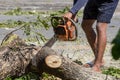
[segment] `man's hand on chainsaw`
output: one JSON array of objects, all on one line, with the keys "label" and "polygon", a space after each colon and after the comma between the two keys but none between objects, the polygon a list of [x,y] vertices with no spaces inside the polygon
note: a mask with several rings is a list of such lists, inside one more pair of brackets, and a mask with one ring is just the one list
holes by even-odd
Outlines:
[{"label": "man's hand on chainsaw", "polygon": [[71,12],[68,12],[63,15],[63,16],[69,19],[71,19],[73,15]]},{"label": "man's hand on chainsaw", "polygon": [[75,22],[76,22],[77,24],[78,20],[75,13],[75,15],[74,15],[70,12],[68,12],[64,14],[63,17],[65,17],[69,19],[71,19]]}]

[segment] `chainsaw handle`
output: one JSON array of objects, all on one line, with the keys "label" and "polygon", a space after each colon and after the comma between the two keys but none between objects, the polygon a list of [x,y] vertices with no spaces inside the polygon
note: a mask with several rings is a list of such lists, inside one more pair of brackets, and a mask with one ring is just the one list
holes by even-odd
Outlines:
[{"label": "chainsaw handle", "polygon": [[71,18],[63,17],[69,20],[76,26],[76,22],[72,19]]},{"label": "chainsaw handle", "polygon": [[75,27],[75,33],[77,39],[78,34],[76,22],[72,19],[71,18],[63,17],[71,21],[72,23]]},{"label": "chainsaw handle", "polygon": [[[56,34],[60,37],[58,38],[64,38],[66,41],[68,39],[70,41],[76,40],[78,35],[77,32],[78,34],[76,24],[77,23],[73,22],[75,21],[69,18],[65,17],[53,16],[55,17],[51,17],[51,24],[55,33]],[[73,24],[74,28],[72,26]],[[75,35],[75,37],[72,36]],[[58,29],[58,27],[59,27],[59,28]],[[65,29],[65,30],[64,31],[64,29]],[[66,33],[63,33],[64,32]],[[62,33],[62,34],[61,35],[61,33]],[[74,35],[71,35],[72,34]]]},{"label": "chainsaw handle", "polygon": [[[57,22],[54,21],[59,19],[60,20],[62,21],[60,21],[63,26],[66,22],[65,18],[66,19],[70,20],[76,27],[76,24],[74,20],[70,18],[65,17],[61,17],[55,16],[51,18],[51,25],[54,27],[56,27],[57,24],[61,24]],[[55,24],[56,22],[56,26]]]}]

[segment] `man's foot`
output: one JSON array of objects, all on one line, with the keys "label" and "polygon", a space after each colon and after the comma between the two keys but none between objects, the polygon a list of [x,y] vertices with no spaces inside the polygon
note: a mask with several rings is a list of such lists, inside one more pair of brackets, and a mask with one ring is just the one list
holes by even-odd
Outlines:
[{"label": "man's foot", "polygon": [[[92,61],[87,63],[83,65],[83,67],[90,68],[92,68],[94,65],[94,60]],[[103,67],[104,65],[104,61],[102,61],[102,64],[101,62],[100,67]]]},{"label": "man's foot", "polygon": [[93,71],[97,72],[101,72],[101,64],[95,64],[92,68]]},{"label": "man's foot", "polygon": [[88,68],[93,67],[94,63],[94,61],[90,61],[92,62],[89,62],[83,65],[84,67]]}]

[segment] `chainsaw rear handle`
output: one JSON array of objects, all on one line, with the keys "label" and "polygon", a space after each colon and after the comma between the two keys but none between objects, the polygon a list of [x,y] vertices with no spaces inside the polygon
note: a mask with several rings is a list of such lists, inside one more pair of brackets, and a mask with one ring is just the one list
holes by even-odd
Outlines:
[{"label": "chainsaw rear handle", "polygon": [[[64,25],[66,23],[65,19],[66,19],[70,20],[76,27],[76,22],[72,19],[70,19],[72,18],[62,17],[55,16],[51,18],[51,24],[54,28],[55,27],[59,24]],[[57,19],[62,20],[60,22],[55,20],[59,20]],[[54,24],[55,22],[56,24]],[[57,24],[57,23],[58,23],[58,24]]]}]

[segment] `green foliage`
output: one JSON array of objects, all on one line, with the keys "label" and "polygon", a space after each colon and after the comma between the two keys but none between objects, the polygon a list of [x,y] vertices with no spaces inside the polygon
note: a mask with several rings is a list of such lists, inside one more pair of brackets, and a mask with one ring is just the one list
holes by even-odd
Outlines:
[{"label": "green foliage", "polygon": [[20,8],[18,7],[14,9],[0,14],[9,15],[37,15],[46,14],[51,16],[60,15],[65,13],[69,11],[70,10],[69,7],[66,7],[62,10],[56,11],[52,11],[46,12],[48,11],[44,12],[46,11],[42,12],[34,10],[30,11],[24,11]]},{"label": "green foliage", "polygon": [[51,25],[48,24],[49,20],[50,22],[50,17],[44,17],[47,19],[41,19],[40,15],[39,17],[38,15],[37,20],[36,22],[38,23],[34,23],[37,25],[34,26],[38,26],[41,25],[42,26],[47,30]]},{"label": "green foliage", "polygon": [[[31,72],[27,74],[17,78],[9,77],[8,77],[3,80],[41,80],[39,75],[38,75],[34,73],[31,73]],[[41,77],[42,77],[42,80],[57,80],[57,77],[54,76],[46,73],[43,73]]]},{"label": "green foliage", "polygon": [[113,76],[117,78],[120,78],[120,69],[114,67],[110,67],[110,68],[103,70],[103,74],[109,75]]},{"label": "green foliage", "polygon": [[21,21],[19,21],[7,20],[8,21],[0,22],[0,28],[13,28],[19,26],[23,24],[25,24],[25,22]]},{"label": "green foliage", "polygon": [[22,14],[21,9],[22,8],[16,8],[16,9],[9,11],[3,14],[8,15],[17,15]]},{"label": "green foliage", "polygon": [[1,46],[5,46],[10,44],[12,41],[18,37],[16,34],[11,34],[10,36],[9,34],[9,38],[8,36],[6,40],[5,38],[5,42],[4,40]]},{"label": "green foliage", "polygon": [[42,75],[43,79],[41,80],[58,80],[57,77],[54,76],[50,74],[44,73]]},{"label": "green foliage", "polygon": [[32,11],[24,11],[20,8],[18,6],[18,8],[2,13],[5,15],[35,15],[44,14],[44,12],[38,12],[34,10]]},{"label": "green foliage", "polygon": [[58,11],[58,13],[63,14],[69,11],[70,10],[69,7],[66,7],[62,10]]},{"label": "green foliage", "polygon": [[113,46],[112,49],[112,55],[115,60],[116,60],[120,59],[120,31],[119,29],[118,33],[115,38],[112,42]]},{"label": "green foliage", "polygon": [[40,38],[43,42],[44,41],[47,39],[42,35],[43,34],[39,32],[38,29],[40,30],[42,27],[46,29],[46,30],[49,29],[50,25],[51,26],[48,22],[49,19],[50,21],[50,18],[48,17],[44,18],[40,16],[37,16],[37,17],[36,21],[32,22],[18,21],[9,20],[4,22],[0,23],[0,28],[6,28],[4,27],[10,28],[14,28],[19,26],[23,26],[22,31],[23,29],[24,33],[27,37],[26,41],[38,41]]},{"label": "green foliage", "polygon": [[3,80],[33,80],[31,79],[35,80],[39,80],[39,76],[35,74],[30,72],[30,73],[27,74],[17,78],[9,77],[8,77]]},{"label": "green foliage", "polygon": [[62,10],[60,10],[55,12],[55,11],[51,13],[50,12],[50,16],[60,16],[69,11],[70,10],[69,7],[66,7]]}]

